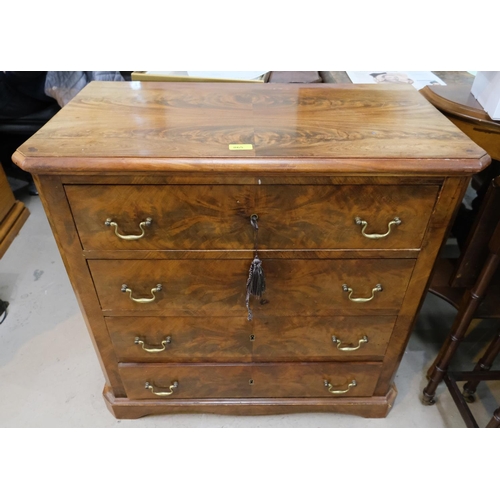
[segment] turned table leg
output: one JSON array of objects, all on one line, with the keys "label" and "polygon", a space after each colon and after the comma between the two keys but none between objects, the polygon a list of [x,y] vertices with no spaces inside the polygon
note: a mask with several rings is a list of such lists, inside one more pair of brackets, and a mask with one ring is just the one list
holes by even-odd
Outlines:
[{"label": "turned table leg", "polygon": [[[489,371],[500,350],[500,332],[498,332],[496,338],[491,343],[486,351],[474,368],[473,372],[482,371]],[[463,389],[463,395],[465,400],[470,403],[475,401],[475,393],[480,380],[472,380],[465,383]]]},{"label": "turned table leg", "polygon": [[486,427],[489,428],[496,428],[500,427],[500,407],[496,409],[492,418]]},{"label": "turned table leg", "polygon": [[431,405],[435,403],[435,393],[437,388],[447,371],[449,365],[458,347],[466,332],[471,321],[485,294],[487,288],[499,264],[500,240],[500,224],[498,224],[489,243],[489,255],[478,279],[472,289],[467,291],[459,308],[457,316],[454,322],[449,335],[442,346],[430,375],[428,384],[423,392],[422,402],[426,405]]}]

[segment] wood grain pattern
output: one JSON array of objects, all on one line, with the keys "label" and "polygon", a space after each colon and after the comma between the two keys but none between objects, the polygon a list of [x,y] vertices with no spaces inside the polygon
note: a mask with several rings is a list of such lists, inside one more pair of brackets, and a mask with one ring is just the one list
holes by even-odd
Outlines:
[{"label": "wood grain pattern", "polygon": [[411,184],[440,186],[445,179],[437,176],[421,177],[409,175],[403,177],[395,175],[382,175],[378,176],[370,175],[324,175],[320,176],[311,171],[311,175],[286,175],[278,176],[271,171],[263,173],[263,175],[250,175],[243,173],[221,175],[216,173],[202,173],[178,174],[155,171],[146,173],[134,175],[133,173],[116,173],[102,172],[99,176],[87,171],[84,175],[62,175],[61,180],[66,185],[135,185],[139,186],[148,185],[238,185],[285,185],[289,186],[298,185],[333,185],[337,186],[346,185],[413,185]]},{"label": "wood grain pattern", "polygon": [[[51,167],[55,167],[54,158],[62,158],[61,169],[101,168],[114,169],[111,159],[146,159],[145,168],[156,158],[191,158],[196,169],[210,158],[218,158],[226,170],[232,159],[242,160],[247,169],[251,158],[288,158],[288,170],[296,168],[298,158],[368,160],[372,161],[390,158],[419,160],[425,173],[424,159],[458,159],[461,165],[474,167],[485,153],[447,120],[414,89],[408,86],[386,85],[312,85],[192,84],[143,82],[92,82],[21,148],[14,160],[29,170],[37,170],[48,163],[43,158],[51,158]],[[253,150],[230,152],[228,144],[253,144]],[[124,169],[137,169],[137,164],[124,161]],[[175,168],[175,162],[167,164],[163,159],[163,169]]]},{"label": "wood grain pattern", "polygon": [[8,248],[23,226],[29,215],[29,211],[22,202],[16,200],[11,209],[0,224],[0,258],[4,255]]},{"label": "wood grain pattern", "polygon": [[0,223],[11,209],[15,202],[15,199],[2,166],[0,163]]},{"label": "wood grain pattern", "polygon": [[425,86],[419,92],[438,109],[446,115],[452,116],[477,123],[484,122],[484,124],[489,124],[493,127],[500,127],[500,123],[495,123],[489,116],[484,109],[474,97],[471,93],[473,79],[468,83],[454,84],[443,86],[437,85]]},{"label": "wood grain pattern", "polygon": [[[106,322],[119,362],[225,362],[310,361],[382,360],[395,322],[395,317],[387,316],[349,317],[336,316],[328,318],[292,317],[286,318],[271,317],[250,322],[244,317],[179,318],[175,317],[107,317]],[[139,336],[149,347],[160,346],[168,335],[171,339],[164,351],[157,353],[148,352],[133,341]],[[355,351],[340,351],[331,339],[334,334],[341,342],[341,347],[357,347],[362,337],[366,335],[368,342]]]},{"label": "wood grain pattern", "polygon": [[[498,121],[486,124],[486,123],[477,124],[462,120],[452,116],[448,117],[452,123],[453,123],[472,139],[474,142],[487,151],[489,156],[495,160],[500,161],[500,124]],[[495,122],[495,126],[491,124]]]},{"label": "wood grain pattern", "polygon": [[177,175],[188,176],[192,173],[207,175],[233,176],[240,174],[256,176],[277,175],[282,176],[293,175],[315,176],[319,175],[338,176],[344,174],[349,176],[386,175],[416,175],[441,177],[446,176],[469,176],[480,171],[490,164],[492,158],[487,154],[479,155],[473,159],[443,158],[408,159],[403,156],[396,158],[317,158],[313,160],[303,157],[288,159],[263,157],[219,158],[153,158],[147,159],[135,157],[127,158],[101,158],[55,157],[50,159],[50,164],[45,157],[28,157],[18,150],[12,157],[14,163],[23,169],[32,173],[39,172],[52,175],[80,175],[97,174],[107,169],[115,175],[128,176],[132,174],[163,175],[168,171]]},{"label": "wood grain pattern", "polygon": [[29,215],[29,211],[21,201],[16,201],[1,164],[0,165],[0,258],[3,256],[18,233]]},{"label": "wood grain pattern", "polygon": [[[139,260],[159,260],[163,259],[178,260],[245,260],[249,262],[254,258],[255,251],[251,250],[207,250],[203,251],[197,250],[104,250],[100,251],[84,250],[83,255],[90,260],[116,259]],[[259,251],[259,257],[267,259],[382,259],[415,259],[419,253],[419,249],[384,249],[370,250],[356,249],[348,250],[344,249],[330,250],[279,250],[265,249]]]},{"label": "wood grain pattern", "polygon": [[[235,316],[246,317],[245,299],[247,278],[250,262],[227,260],[223,262],[190,260],[180,261],[169,260],[153,261],[119,261],[108,260],[88,262],[102,309],[106,315],[119,315],[129,311],[135,314],[153,313],[170,316]],[[329,316],[333,314],[363,315],[374,314],[395,314],[402,303],[415,261],[407,259],[366,260],[300,260],[268,259],[263,264],[266,275],[266,291],[261,302],[252,299],[251,304],[256,316]],[[369,297],[373,288],[380,283],[384,290],[377,293],[370,303],[354,303],[348,299],[348,294],[341,289],[344,283],[354,290],[354,297]],[[137,303],[132,301],[127,293],[121,293],[123,283],[133,290],[133,298],[152,298],[150,290],[158,284],[164,286],[152,303]]]},{"label": "wood grain pattern", "polygon": [[[250,223],[251,214],[257,214],[259,227],[258,244],[260,249],[325,249],[419,248],[438,190],[437,186],[369,186],[162,186],[67,186],[66,190],[83,247],[91,250],[190,249],[201,250],[224,249],[252,249],[254,245],[254,231]],[[105,226],[104,221],[109,218],[117,223],[121,234],[140,234],[139,223],[150,217],[153,222],[140,240],[127,241],[119,238],[112,227]],[[389,222],[397,217],[403,222],[398,226],[393,226],[389,235],[382,239],[369,239],[362,235],[360,226],[355,223],[356,216],[367,221],[366,234],[386,234]]]},{"label": "wood grain pattern", "polygon": [[[211,398],[235,398],[298,397],[335,398],[357,396],[371,396],[377,381],[381,363],[310,363],[218,364],[199,364],[120,364],[119,369],[129,398],[138,399],[166,399],[155,395],[145,388],[146,381],[156,388],[168,388],[175,380],[180,385],[168,399]],[[324,383],[324,379],[333,385],[334,390],[346,390],[351,380],[356,380],[357,385],[344,394],[330,394]]]},{"label": "wood grain pattern", "polygon": [[486,151],[492,159],[500,160],[500,122],[491,119],[471,93],[472,81],[468,84],[440,86],[428,86],[423,88],[420,92],[455,125],[478,145]]},{"label": "wood grain pattern", "polygon": [[199,413],[209,413],[231,415],[271,415],[289,413],[324,412],[332,412],[370,418],[385,418],[393,405],[397,394],[395,387],[391,388],[385,396],[328,398],[241,398],[179,399],[171,400],[163,399],[137,400],[115,397],[108,387],[104,387],[103,395],[105,402],[110,412],[118,419],[133,419],[151,415]]}]

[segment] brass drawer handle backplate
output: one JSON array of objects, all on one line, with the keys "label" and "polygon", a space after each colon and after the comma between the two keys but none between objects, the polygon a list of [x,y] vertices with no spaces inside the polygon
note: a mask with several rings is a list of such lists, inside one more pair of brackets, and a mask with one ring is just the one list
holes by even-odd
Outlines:
[{"label": "brass drawer handle backplate", "polygon": [[160,343],[162,347],[158,346],[150,346],[146,345],[144,341],[139,337],[134,338],[134,344],[139,345],[141,345],[142,349],[147,352],[152,353],[156,353],[164,351],[166,349],[166,345],[171,343],[171,338],[172,337],[168,336]]},{"label": "brass drawer handle backplate", "polygon": [[364,336],[358,341],[358,345],[354,347],[350,346],[346,346],[342,347],[341,346],[342,341],[335,336],[332,336],[332,342],[337,345],[336,346],[338,350],[343,351],[354,351],[358,350],[361,346],[363,344],[368,342],[368,339],[366,335],[365,336]]},{"label": "brass drawer handle backplate", "polygon": [[382,234],[365,234],[365,230],[368,224],[365,220],[363,220],[359,217],[355,217],[355,223],[362,226],[362,230],[361,232],[364,237],[371,239],[380,239],[388,236],[391,232],[393,225],[399,225],[402,221],[396,216],[393,220],[388,223],[388,229],[386,233]]},{"label": "brass drawer handle backplate", "polygon": [[132,297],[132,291],[126,284],[122,284],[121,291],[125,293],[128,292],[131,300],[138,303],[148,303],[152,302],[156,299],[155,292],[157,292],[162,290],[162,285],[157,283],[156,287],[152,288],[151,291],[152,297],[150,298],[136,298]]},{"label": "brass drawer handle backplate", "polygon": [[137,240],[145,236],[145,227],[149,227],[152,222],[152,218],[147,217],[145,221],[140,222],[139,227],[141,230],[141,235],[123,235],[118,232],[118,224],[110,218],[106,219],[105,224],[106,226],[110,226],[115,228],[115,235],[124,240]]},{"label": "brass drawer handle backplate", "polygon": [[325,386],[331,394],[344,394],[348,392],[352,387],[356,387],[358,385],[357,384],[356,380],[352,380],[352,381],[345,390],[333,390],[333,386],[326,380],[324,380],[324,384]]},{"label": "brass drawer handle backplate", "polygon": [[172,395],[174,391],[178,386],[179,385],[177,381],[173,381],[169,387],[167,392],[161,389],[159,389],[155,390],[154,386],[152,385],[148,382],[145,383],[145,389],[150,390],[154,395],[163,397]]},{"label": "brass drawer handle backplate", "polygon": [[348,297],[350,301],[358,303],[363,303],[371,301],[374,297],[376,292],[380,292],[383,291],[381,284],[377,284],[372,290],[372,293],[370,297],[366,298],[353,298],[352,295],[354,293],[352,288],[348,287],[348,285],[344,284],[342,286],[343,291],[349,293]]}]

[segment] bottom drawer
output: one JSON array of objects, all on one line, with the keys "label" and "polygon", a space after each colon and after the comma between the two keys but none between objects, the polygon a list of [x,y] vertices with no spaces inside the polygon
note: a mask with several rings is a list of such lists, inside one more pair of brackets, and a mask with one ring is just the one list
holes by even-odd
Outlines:
[{"label": "bottom drawer", "polygon": [[222,365],[204,364],[119,364],[119,371],[129,399],[137,399],[166,398],[170,399],[243,398],[342,397],[371,396],[378,380],[382,363],[295,363],[227,364]]}]

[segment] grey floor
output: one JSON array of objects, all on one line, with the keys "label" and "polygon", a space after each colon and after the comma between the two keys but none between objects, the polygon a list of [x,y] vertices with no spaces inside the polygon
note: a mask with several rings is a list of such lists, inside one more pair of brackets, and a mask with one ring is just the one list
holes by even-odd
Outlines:
[{"label": "grey floor", "polygon": [[[147,417],[136,420],[117,420],[108,412],[101,395],[104,381],[96,356],[39,198],[18,194],[32,212],[20,233],[0,262],[0,298],[10,302],[7,319],[0,326],[0,427],[70,428],[79,427],[244,427],[289,427],[306,428],[325,427],[376,428],[457,428],[465,426],[445,387],[438,388],[438,403],[432,407],[424,407],[420,401],[420,395],[426,383],[425,372],[433,360],[455,315],[455,309],[430,294],[426,299],[396,377],[398,395],[392,410],[385,419],[367,419],[353,416],[329,414],[297,414],[273,416],[243,417],[208,415],[176,415]],[[456,362],[467,369],[472,367],[471,360],[477,360],[497,324],[482,322],[472,331],[461,347],[461,353]],[[485,426],[496,407],[500,406],[500,384],[489,382],[478,389],[479,401],[470,406],[480,426]]]}]

